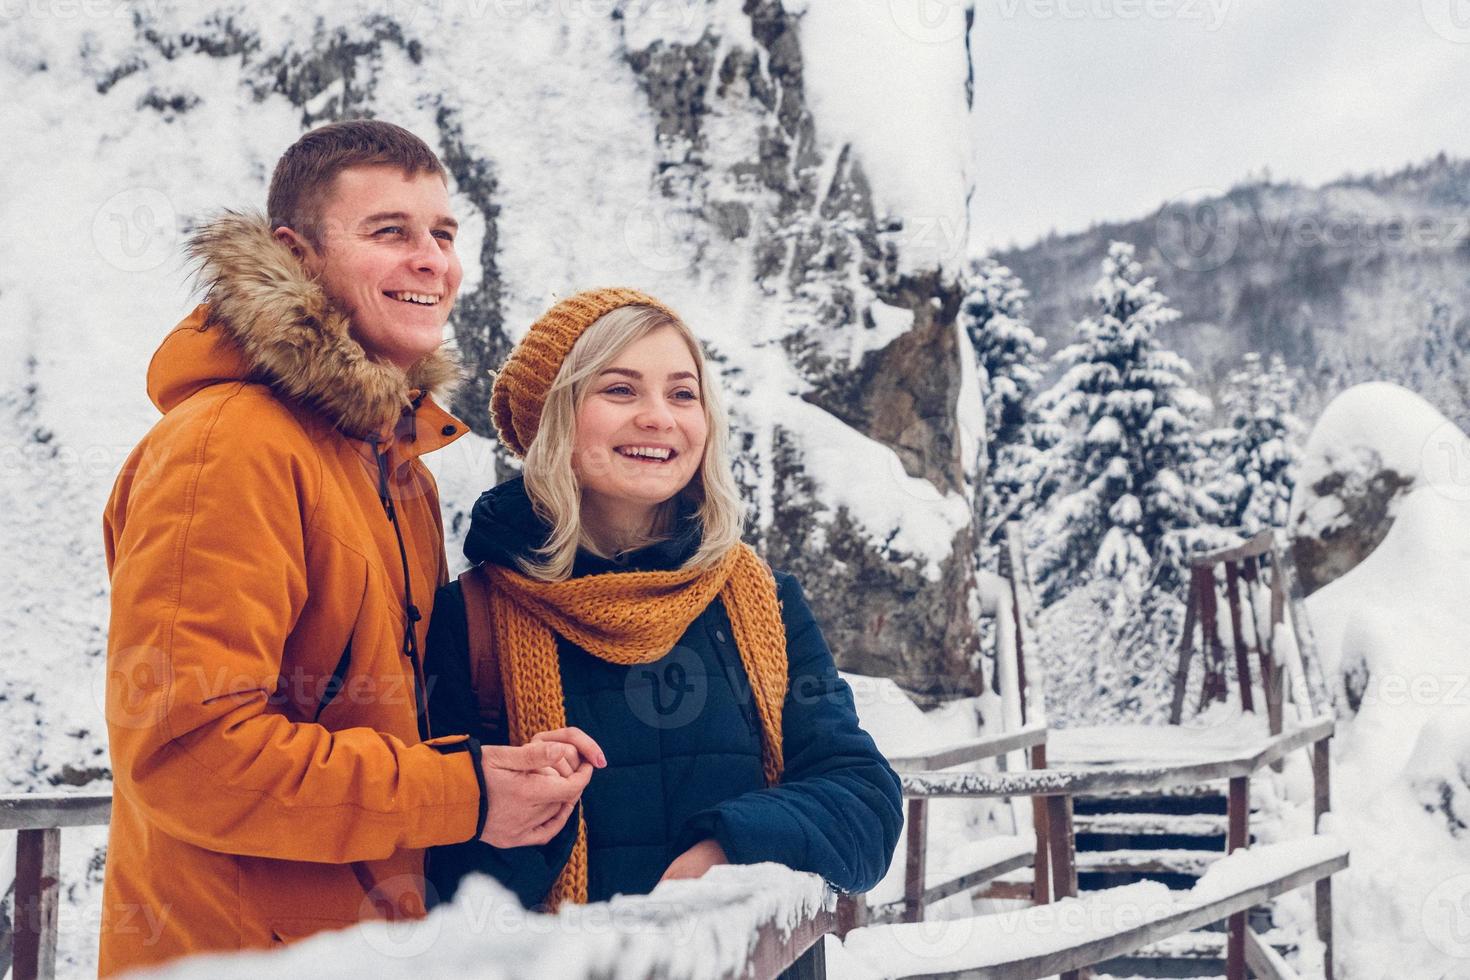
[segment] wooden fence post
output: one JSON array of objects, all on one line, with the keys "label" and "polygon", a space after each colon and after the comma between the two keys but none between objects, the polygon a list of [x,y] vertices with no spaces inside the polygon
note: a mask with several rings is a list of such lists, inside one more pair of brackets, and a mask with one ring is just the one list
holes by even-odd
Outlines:
[{"label": "wooden fence post", "polygon": [[60,828],[18,830],[15,880],[12,977],[16,980],[53,980],[55,973],[59,884]]},{"label": "wooden fence post", "polygon": [[1244,636],[1239,585],[1239,573],[1235,561],[1225,561],[1227,600],[1231,617],[1232,634],[1238,679],[1241,695],[1241,704],[1244,711],[1255,712],[1252,681],[1247,648]]},{"label": "wooden fence post", "polygon": [[905,874],[904,922],[921,922],[924,916],[923,900],[926,878],[926,840],[927,798],[917,798],[908,800],[908,821]]},{"label": "wooden fence post", "polygon": [[[1048,795],[1043,798],[1048,815],[1053,884],[1052,897],[1054,901],[1077,896],[1078,888],[1075,854],[1075,839],[1072,820],[1073,804],[1071,795]],[[1061,980],[1082,980],[1091,973],[1086,970],[1073,970],[1060,973]]]},{"label": "wooden fence post", "polygon": [[[1035,854],[1034,858],[1032,899],[1034,904],[1050,904],[1053,896],[1050,878],[1050,864],[1049,855],[1052,844],[1050,811],[1045,799],[1032,799],[1033,822],[1035,833]],[[1047,767],[1046,748],[1044,744],[1030,747],[1032,769],[1043,770]]]},{"label": "wooden fence post", "polygon": [[1171,707],[1170,724],[1180,724],[1185,699],[1189,668],[1194,651],[1193,642],[1198,605],[1198,593],[1195,576],[1191,573],[1191,585],[1187,600],[1185,622],[1179,646],[1179,662],[1174,681],[1173,701]]},{"label": "wooden fence post", "polygon": [[1218,611],[1213,566],[1200,566],[1193,569],[1199,591],[1201,641],[1204,669],[1199,707],[1200,712],[1216,700],[1225,701],[1228,697],[1228,688],[1225,677],[1224,654],[1218,631]]},{"label": "wooden fence post", "polygon": [[[1315,888],[1315,906],[1318,937],[1324,946],[1324,975],[1329,980],[1334,977],[1333,958],[1333,930],[1332,889],[1330,876],[1317,881]],[[1317,741],[1313,747],[1314,803],[1314,832],[1320,833],[1322,816],[1330,810],[1330,751],[1331,737]]]},{"label": "wooden fence post", "polygon": [[[1242,776],[1229,779],[1227,843],[1227,854],[1249,845],[1249,776]],[[1246,980],[1246,942],[1247,912],[1241,911],[1229,917],[1227,947],[1227,980]]]}]

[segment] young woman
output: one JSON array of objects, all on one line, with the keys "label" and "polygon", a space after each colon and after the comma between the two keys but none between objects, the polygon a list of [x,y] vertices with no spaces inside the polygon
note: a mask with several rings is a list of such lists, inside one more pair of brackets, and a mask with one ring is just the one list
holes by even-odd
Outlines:
[{"label": "young woman", "polygon": [[503,444],[524,459],[523,474],[484,493],[474,508],[464,552],[477,567],[436,596],[426,655],[433,731],[469,732],[485,743],[518,744],[572,727],[588,734],[605,757],[560,832],[545,845],[499,849],[478,841],[434,850],[429,857],[430,890],[446,901],[471,870],[493,874],[529,905],[605,900],[618,893],[647,893],[662,879],[698,876],[715,864],[772,861],[821,875],[840,891],[863,891],[876,884],[888,867],[902,823],[899,781],[858,722],[851,695],[794,578],[770,570],[740,538],[742,506],[731,474],[723,410],[697,341],[678,315],[653,298],[625,288],[583,292],[557,304],[532,326],[495,380],[491,410]]}]

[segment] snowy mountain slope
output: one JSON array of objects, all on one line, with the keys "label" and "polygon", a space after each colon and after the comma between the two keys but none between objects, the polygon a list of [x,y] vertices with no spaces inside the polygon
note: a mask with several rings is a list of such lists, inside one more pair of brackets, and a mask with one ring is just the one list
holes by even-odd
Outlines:
[{"label": "snowy mountain slope", "polygon": [[[1200,192],[1163,203],[1157,211],[1127,222],[1105,224],[1002,252],[997,257],[1019,275],[1035,298],[1030,308],[1034,327],[1055,346],[1084,309],[1094,270],[1112,240],[1128,241],[1184,316],[1163,335],[1167,345],[1188,357],[1206,379],[1221,380],[1244,352],[1283,353],[1289,366],[1314,373],[1319,363],[1345,365],[1390,360],[1431,318],[1436,300],[1447,305],[1454,328],[1463,332],[1470,306],[1470,161],[1440,157],[1392,174],[1344,178],[1316,189],[1288,183],[1246,182],[1226,191]],[[1463,398],[1435,406],[1465,425]],[[1340,390],[1338,380],[1325,377],[1320,405]],[[1369,370],[1352,381],[1384,376]]]}]

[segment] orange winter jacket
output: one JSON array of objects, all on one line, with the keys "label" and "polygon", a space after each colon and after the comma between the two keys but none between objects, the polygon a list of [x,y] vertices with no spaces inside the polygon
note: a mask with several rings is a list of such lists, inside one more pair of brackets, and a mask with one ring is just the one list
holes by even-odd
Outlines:
[{"label": "orange winter jacket", "polygon": [[[471,840],[484,811],[476,765],[463,736],[421,743],[417,706],[423,675],[406,651],[405,565],[422,619],[412,624],[421,650],[432,596],[447,574],[436,486],[419,457],[455,439],[464,427],[414,386],[435,387],[454,374],[448,359],[434,356],[408,374],[370,359],[264,223],[232,215],[195,240],[211,299],[167,336],[148,369],[148,391],[163,416],[130,456],[108,502],[104,524],[112,588],[106,705],[115,788],[105,877],[99,972],[104,976],[194,952],[266,947],[369,918],[413,916],[423,913],[423,848]],[[403,552],[379,491],[384,484],[396,513]],[[371,436],[375,428],[386,456],[383,475]]]}]

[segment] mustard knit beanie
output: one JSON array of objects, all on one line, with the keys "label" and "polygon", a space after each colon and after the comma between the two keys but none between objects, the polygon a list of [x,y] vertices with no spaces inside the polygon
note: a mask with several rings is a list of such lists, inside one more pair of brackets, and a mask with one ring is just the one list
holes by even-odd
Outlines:
[{"label": "mustard knit beanie", "polygon": [[557,303],[537,320],[508,357],[493,384],[490,405],[492,418],[502,443],[517,456],[523,456],[537,433],[547,393],[565,358],[586,328],[612,310],[629,305],[643,305],[657,309],[682,322],[676,314],[663,303],[639,291],[623,288],[605,288],[580,292]]}]

